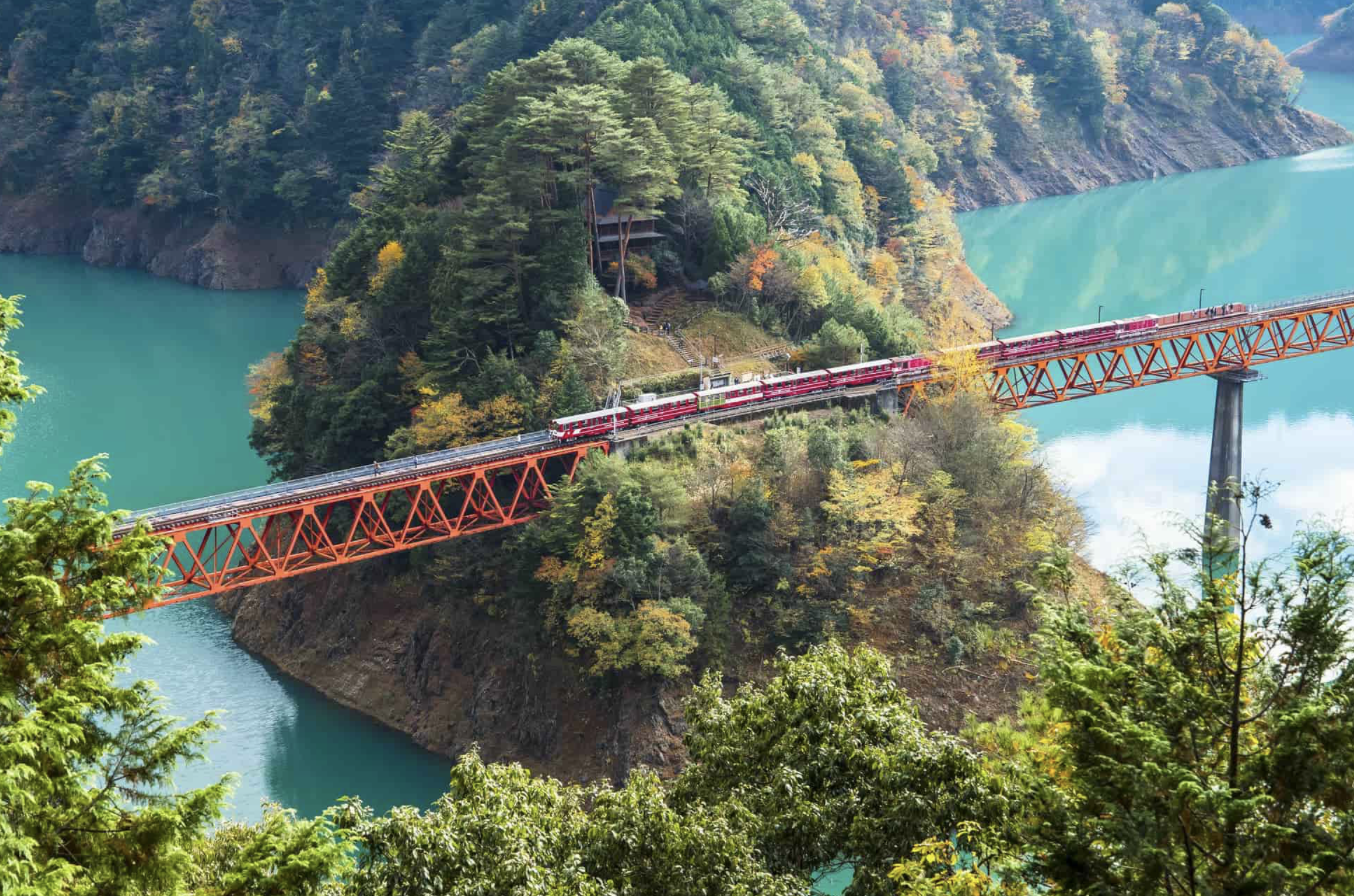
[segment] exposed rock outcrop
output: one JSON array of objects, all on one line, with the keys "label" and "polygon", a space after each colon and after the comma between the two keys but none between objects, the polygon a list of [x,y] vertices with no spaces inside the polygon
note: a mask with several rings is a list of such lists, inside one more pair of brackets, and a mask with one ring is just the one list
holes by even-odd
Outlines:
[{"label": "exposed rock outcrop", "polygon": [[213,289],[248,289],[305,286],[333,243],[330,229],[290,230],[246,226],[200,217],[183,218],[136,209],[100,209],[84,203],[40,195],[0,198],[0,252],[43,254],[77,254],[93,265],[144,269],[154,274]]},{"label": "exposed rock outcrop", "polygon": [[1068,135],[1068,139],[1035,144],[1013,141],[985,163],[964,168],[951,183],[957,208],[967,210],[1083,191],[1125,182],[1211,168],[1237,166],[1251,161],[1298,154],[1347,143],[1354,139],[1343,127],[1317,114],[1297,108],[1285,108],[1272,119],[1253,120],[1220,97],[1210,114],[1200,116],[1187,127],[1179,125],[1179,110],[1146,103],[1126,103],[1114,113],[1122,118],[1097,141],[1085,140],[1083,135]]},{"label": "exposed rock outcrop", "polygon": [[399,558],[360,564],[267,585],[218,597],[218,606],[233,619],[234,640],[334,699],[409,734],[425,748],[454,757],[476,744],[487,760],[518,761],[538,771],[571,780],[622,779],[635,764],[673,773],[683,761],[681,692],[654,684],[620,691],[607,690],[584,678],[557,648],[537,640],[532,622],[492,615],[464,598],[444,598],[432,578],[397,575],[405,562]]}]

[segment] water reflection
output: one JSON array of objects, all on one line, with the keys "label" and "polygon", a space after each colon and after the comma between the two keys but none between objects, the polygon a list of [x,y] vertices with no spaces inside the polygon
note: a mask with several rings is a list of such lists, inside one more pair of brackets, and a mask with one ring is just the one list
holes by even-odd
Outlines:
[{"label": "water reflection", "polygon": [[[1089,556],[1104,570],[1132,557],[1143,540],[1155,546],[1182,544],[1176,525],[1181,516],[1196,520],[1201,515],[1209,451],[1209,433],[1198,430],[1182,430],[1172,426],[1152,426],[1134,422],[1107,432],[1089,432],[1066,435],[1052,441],[1046,449],[1048,461],[1097,523],[1089,544]],[[1323,519],[1354,521],[1354,455],[1347,447],[1354,443],[1354,420],[1347,414],[1314,413],[1295,420],[1280,412],[1245,430],[1244,459],[1247,472],[1283,484],[1267,506],[1276,526],[1272,532],[1258,531],[1254,546],[1262,554],[1284,549],[1298,524]]]},{"label": "water reflection", "polygon": [[359,795],[379,811],[401,804],[425,805],[445,789],[451,761],[417,748],[405,737],[331,701],[240,649],[230,638],[230,622],[206,600],[175,606],[110,622],[111,629],[142,631],[157,642],[136,657],[134,675],[155,680],[172,699],[174,713],[194,719],[210,709],[222,709],[222,728],[210,753],[217,760],[183,769],[175,782],[183,790],[201,786],[230,771],[241,775],[232,799],[234,817],[255,818],[265,797],[296,809],[303,814],[316,814],[346,795]]},{"label": "water reflection", "polygon": [[[1346,146],[1229,169],[1207,171],[962,215],[960,225],[973,268],[1017,315],[1011,333],[1034,332],[1094,319],[1101,304],[1106,319],[1191,307],[1204,287],[1204,303],[1263,301],[1354,286],[1354,252],[1350,252],[1347,210],[1354,205],[1354,147]],[[1024,419],[1041,431],[1051,463],[1085,507],[1097,529],[1088,548],[1091,558],[1104,569],[1135,553],[1140,535],[1155,543],[1178,543],[1173,516],[1202,514],[1213,406],[1213,381],[1201,378],[1030,411]],[[1277,529],[1263,536],[1262,551],[1284,547],[1296,525],[1321,516],[1354,520],[1354,350],[1260,367],[1268,379],[1246,388],[1244,470],[1283,484],[1270,503]],[[1354,126],[1354,77],[1311,74],[1300,103],[1349,127]]]},{"label": "water reflection", "polygon": [[399,804],[425,808],[447,788],[452,760],[414,748],[408,738],[361,715],[317,697],[296,701],[296,712],[275,719],[269,732],[263,779],[272,798],[306,813],[318,813],[344,796],[359,796],[379,813]]}]

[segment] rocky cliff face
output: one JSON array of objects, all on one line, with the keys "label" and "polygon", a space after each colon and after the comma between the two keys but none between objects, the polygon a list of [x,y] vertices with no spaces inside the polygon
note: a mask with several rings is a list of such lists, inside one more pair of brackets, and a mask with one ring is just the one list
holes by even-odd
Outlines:
[{"label": "rocky cliff face", "polygon": [[1253,120],[1220,97],[1210,112],[1183,129],[1178,122],[1180,112],[1146,102],[1130,102],[1117,111],[1120,120],[1098,140],[1085,139],[1085,135],[1068,135],[1068,139],[1035,144],[1012,141],[991,159],[977,166],[967,167],[947,186],[953,189],[957,208],[967,210],[1089,190],[1120,183],[1212,168],[1234,166],[1261,159],[1298,154],[1351,142],[1351,135],[1343,127],[1313,112],[1287,107],[1273,119]]},{"label": "rocky cliff face", "polygon": [[179,218],[135,209],[103,209],[81,203],[40,195],[0,198],[0,252],[79,255],[93,265],[143,269],[160,276],[211,289],[249,289],[305,286],[333,243],[329,229],[286,231],[271,228],[241,227],[207,218]]},{"label": "rocky cliff face", "polygon": [[219,597],[217,606],[232,619],[234,640],[330,697],[411,735],[421,746],[454,757],[476,743],[486,760],[517,761],[538,771],[577,781],[623,778],[636,763],[673,773],[683,761],[681,693],[657,686],[609,691],[581,677],[568,657],[530,634],[536,626],[505,616],[493,616],[464,598],[440,600],[435,579],[397,574],[406,564],[398,558],[368,562]]}]

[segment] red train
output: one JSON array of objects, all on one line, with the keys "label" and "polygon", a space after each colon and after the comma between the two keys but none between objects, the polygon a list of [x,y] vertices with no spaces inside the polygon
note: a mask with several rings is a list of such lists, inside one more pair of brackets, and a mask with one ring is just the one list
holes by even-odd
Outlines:
[{"label": "red train", "polygon": [[[894,379],[905,381],[923,376],[932,363],[928,357],[915,355],[870,361],[820,370],[774,376],[750,382],[690,392],[552,420],[548,431],[555,440],[565,441],[609,434],[619,430],[676,420],[715,409],[865,385]],[[1245,314],[1250,310],[1244,303],[1229,304],[1160,316],[1152,315],[1093,324],[989,342],[961,350],[976,349],[978,358],[990,364],[1099,345],[1154,329],[1171,328]]]}]

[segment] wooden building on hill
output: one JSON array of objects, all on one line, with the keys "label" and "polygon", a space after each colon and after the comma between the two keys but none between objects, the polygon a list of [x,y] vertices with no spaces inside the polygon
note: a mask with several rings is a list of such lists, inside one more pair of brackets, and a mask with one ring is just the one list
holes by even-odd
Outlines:
[{"label": "wooden building on hill", "polygon": [[[609,263],[623,264],[624,259],[632,249],[643,249],[664,238],[657,228],[657,219],[653,217],[625,216],[618,214],[614,207],[618,192],[614,188],[599,184],[594,191],[594,209],[588,209],[588,226],[590,237],[590,260],[599,275],[605,271]],[[622,282],[618,294],[625,296],[625,288]]]}]

